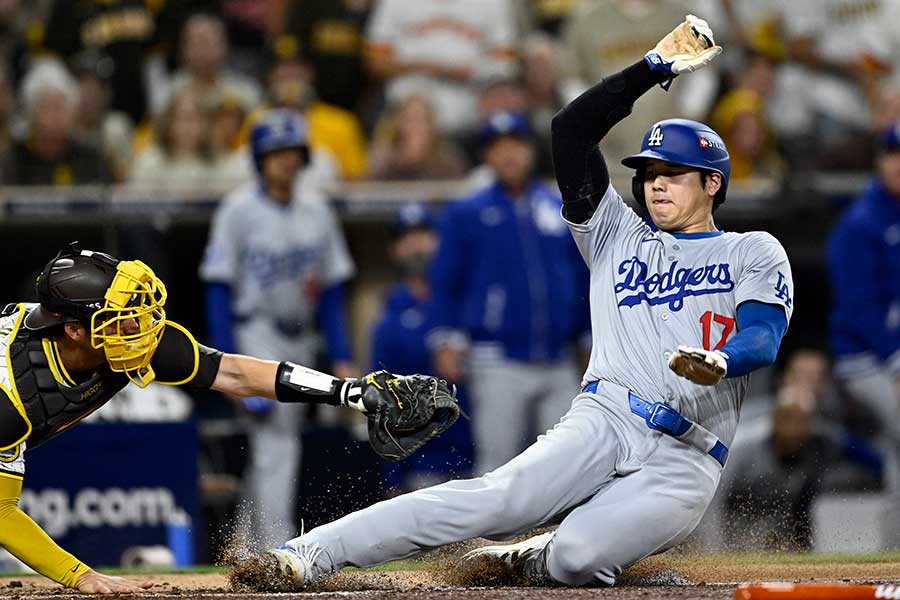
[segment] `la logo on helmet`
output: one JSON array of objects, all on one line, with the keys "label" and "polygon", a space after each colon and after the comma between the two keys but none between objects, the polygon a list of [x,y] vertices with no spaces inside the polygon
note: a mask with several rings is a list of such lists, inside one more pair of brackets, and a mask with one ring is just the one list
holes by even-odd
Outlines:
[{"label": "la logo on helmet", "polygon": [[647,146],[658,146],[662,145],[663,137],[663,133],[659,124],[656,124],[653,128],[648,139]]}]

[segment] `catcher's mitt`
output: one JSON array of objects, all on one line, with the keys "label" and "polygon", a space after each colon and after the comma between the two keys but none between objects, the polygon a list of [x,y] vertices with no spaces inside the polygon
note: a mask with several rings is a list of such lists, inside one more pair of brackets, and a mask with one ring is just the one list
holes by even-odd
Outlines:
[{"label": "catcher's mitt", "polygon": [[369,441],[373,449],[382,457],[392,460],[400,460],[409,456],[428,441],[450,427],[456,420],[460,413],[455,387],[449,387],[446,381],[431,376],[419,375],[400,376],[381,370],[369,374],[360,380],[362,400],[368,420]]}]

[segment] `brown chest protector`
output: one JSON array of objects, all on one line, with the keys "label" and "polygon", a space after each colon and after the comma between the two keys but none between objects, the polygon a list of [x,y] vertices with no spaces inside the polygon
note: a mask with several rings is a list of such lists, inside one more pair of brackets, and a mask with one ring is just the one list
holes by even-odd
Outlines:
[{"label": "brown chest protector", "polygon": [[104,365],[89,379],[71,387],[59,384],[54,377],[49,365],[49,360],[44,351],[40,335],[22,327],[9,346],[9,354],[14,377],[14,383],[32,426],[32,431],[27,441],[28,448],[33,449],[87,416],[103,405],[128,384],[127,376],[111,371]]}]

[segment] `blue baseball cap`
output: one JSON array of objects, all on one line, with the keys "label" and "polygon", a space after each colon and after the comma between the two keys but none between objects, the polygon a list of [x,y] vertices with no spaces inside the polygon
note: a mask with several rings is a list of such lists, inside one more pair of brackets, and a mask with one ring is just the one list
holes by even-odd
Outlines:
[{"label": "blue baseball cap", "polygon": [[883,130],[878,139],[878,145],[880,152],[887,153],[900,151],[900,122],[895,122],[895,123]]},{"label": "blue baseball cap", "polygon": [[434,229],[436,224],[434,216],[427,206],[421,202],[412,202],[403,205],[397,212],[394,218],[391,229],[394,236],[398,237],[413,229]]},{"label": "blue baseball cap", "polygon": [[508,111],[500,111],[492,114],[485,120],[480,129],[478,137],[480,146],[485,147],[500,137],[505,136],[511,136],[530,141],[534,139],[534,131],[525,116]]}]

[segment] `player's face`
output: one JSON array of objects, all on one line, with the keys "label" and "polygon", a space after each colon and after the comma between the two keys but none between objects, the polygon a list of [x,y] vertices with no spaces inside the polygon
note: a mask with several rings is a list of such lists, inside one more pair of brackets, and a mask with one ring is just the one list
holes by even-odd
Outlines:
[{"label": "player's face", "polygon": [[[653,221],[660,230],[672,232],[689,232],[708,231],[711,223],[712,197],[711,188],[718,190],[719,175],[708,176],[706,186],[702,182],[699,171],[693,168],[653,159],[649,159],[645,164],[644,192],[647,208]],[[717,182],[710,182],[714,177]]]},{"label": "player's face", "polygon": [[494,171],[499,181],[505,186],[516,189],[524,186],[531,174],[535,157],[534,147],[530,142],[511,136],[502,136],[491,143],[485,151],[485,161]]},{"label": "player's face", "polygon": [[303,160],[301,152],[295,149],[290,148],[269,153],[263,158],[263,172],[266,183],[271,186],[281,188],[289,188],[303,165]]},{"label": "player's face", "polygon": [[877,160],[877,168],[879,176],[888,192],[893,196],[900,199],[900,152],[883,153]]}]

